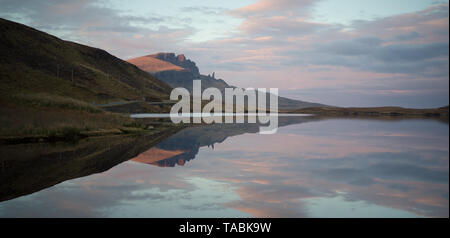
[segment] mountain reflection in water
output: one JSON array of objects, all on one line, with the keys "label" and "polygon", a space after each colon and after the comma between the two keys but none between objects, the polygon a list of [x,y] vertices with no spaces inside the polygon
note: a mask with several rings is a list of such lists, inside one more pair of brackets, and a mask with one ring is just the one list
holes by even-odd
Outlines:
[{"label": "mountain reflection in water", "polygon": [[395,121],[343,119],[320,120],[312,117],[286,117],[279,120],[279,133],[272,135],[260,135],[258,124],[222,124],[197,126],[161,133],[158,138],[154,136],[113,139],[107,143],[93,141],[65,147],[40,145],[2,146],[2,165],[0,199],[5,201],[0,204],[0,217],[43,216],[144,217],[390,217],[448,217],[449,147],[448,124],[429,120],[399,120]]}]

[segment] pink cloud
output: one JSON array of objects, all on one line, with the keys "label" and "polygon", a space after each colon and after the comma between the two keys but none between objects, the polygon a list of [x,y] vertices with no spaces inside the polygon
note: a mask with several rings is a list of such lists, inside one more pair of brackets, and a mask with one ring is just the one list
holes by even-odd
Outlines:
[{"label": "pink cloud", "polygon": [[295,9],[303,9],[305,14],[310,6],[311,7],[317,1],[309,0],[260,0],[253,4],[240,8],[233,10],[231,13],[238,16],[244,16],[255,15],[268,14],[279,11],[291,11]]}]

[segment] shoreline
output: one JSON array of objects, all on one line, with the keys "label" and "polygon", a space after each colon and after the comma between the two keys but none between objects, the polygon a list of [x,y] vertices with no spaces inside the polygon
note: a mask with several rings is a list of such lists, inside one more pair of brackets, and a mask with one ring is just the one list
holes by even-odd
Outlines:
[{"label": "shoreline", "polygon": [[175,129],[185,127],[182,125],[171,124],[165,123],[161,124],[155,123],[146,123],[146,127],[123,127],[111,129],[87,130],[73,131],[69,131],[65,133],[60,133],[52,135],[31,135],[9,136],[0,136],[0,145],[32,144],[35,143],[49,143],[66,142],[68,143],[73,142],[77,142],[84,139],[105,137],[112,136],[145,135],[151,135],[149,136],[157,135],[163,132],[168,131]]},{"label": "shoreline", "polygon": [[375,118],[379,117],[402,118],[433,118],[447,120],[448,122],[449,110],[449,106],[444,107],[427,109],[417,109],[397,107],[351,107],[347,108],[339,107],[328,107],[306,108],[294,110],[279,111],[279,113],[298,113],[313,114],[319,116],[347,117],[371,117]]},{"label": "shoreline", "polygon": [[[154,118],[146,123],[145,119],[131,118],[131,113],[123,113],[116,113],[129,118],[137,124],[133,126],[120,126],[116,128],[88,130],[82,130],[71,128],[67,128],[61,132],[50,134],[39,134],[0,136],[0,145],[35,143],[50,142],[48,143],[61,142],[75,142],[86,138],[107,136],[141,134],[153,135],[170,128],[185,127],[185,124],[179,125],[168,122],[162,123],[156,121],[162,118]],[[278,114],[311,114],[315,117],[328,118],[353,118],[376,119],[434,119],[445,123],[449,123],[449,106],[429,109],[416,109],[397,107],[367,107],[363,108],[353,107],[346,108],[338,107],[321,107],[307,108],[292,110],[279,110]],[[139,120],[138,124],[136,120]]]}]

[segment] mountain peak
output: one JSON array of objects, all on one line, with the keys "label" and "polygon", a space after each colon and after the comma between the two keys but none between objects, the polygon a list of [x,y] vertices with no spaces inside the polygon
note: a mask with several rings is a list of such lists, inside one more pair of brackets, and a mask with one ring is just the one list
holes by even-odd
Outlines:
[{"label": "mountain peak", "polygon": [[184,62],[186,59],[184,55],[185,54],[181,54],[177,56],[177,60],[180,62]]},{"label": "mountain peak", "polygon": [[181,54],[177,55],[174,53],[167,53],[161,52],[159,53],[146,56],[158,59],[172,64],[181,67],[190,71],[194,76],[198,76],[200,75],[198,67],[197,68],[196,63],[186,58],[184,54]]}]

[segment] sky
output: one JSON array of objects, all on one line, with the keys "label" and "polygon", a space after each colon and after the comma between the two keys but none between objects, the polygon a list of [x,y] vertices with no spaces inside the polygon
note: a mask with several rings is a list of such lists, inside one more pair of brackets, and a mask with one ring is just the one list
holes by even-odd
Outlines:
[{"label": "sky", "polygon": [[235,86],[258,88],[279,88],[281,96],[339,106],[374,106],[437,107],[449,104],[449,0],[244,0],[217,1],[213,0],[132,0],[128,1],[82,0],[78,1],[58,0],[1,0],[0,17],[19,22],[68,40],[104,49],[118,57],[124,59],[160,52],[172,52],[183,55],[196,62],[203,74],[215,72],[216,76]]}]

